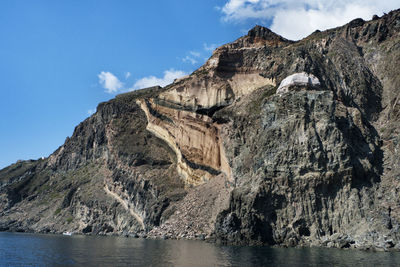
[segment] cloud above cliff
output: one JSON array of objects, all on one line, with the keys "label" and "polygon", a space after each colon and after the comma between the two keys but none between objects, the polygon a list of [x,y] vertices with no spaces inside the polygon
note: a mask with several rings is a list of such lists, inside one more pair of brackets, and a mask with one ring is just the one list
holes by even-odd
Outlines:
[{"label": "cloud above cliff", "polygon": [[297,40],[305,37],[317,29],[322,30],[342,25],[356,18],[360,17],[366,20],[371,19],[374,14],[381,15],[385,12],[398,8],[398,0],[388,0],[384,1],[368,0],[228,0],[224,6],[219,8],[223,16],[223,20],[227,22],[235,22],[240,23],[245,21],[252,20],[256,23],[267,24],[274,31],[289,39]]},{"label": "cloud above cliff", "polygon": [[[110,72],[102,71],[98,76],[99,81],[100,85],[104,88],[106,93],[112,94],[121,93],[135,90],[155,86],[161,86],[163,87],[173,82],[175,79],[180,78],[188,74],[184,71],[172,69],[170,69],[163,72],[163,76],[161,77],[152,76],[148,76],[138,79],[131,87],[127,87],[121,82],[117,76]],[[131,76],[131,72],[126,72],[124,76],[126,80]]]},{"label": "cloud above cliff", "polygon": [[198,62],[194,57],[190,56],[184,56],[186,57],[182,58],[182,61],[186,63],[187,62],[193,65],[197,64]]},{"label": "cloud above cliff", "polygon": [[203,46],[203,48],[205,51],[212,52],[218,47],[222,44],[210,44],[204,43]]},{"label": "cloud above cliff", "polygon": [[183,71],[179,70],[170,69],[163,72],[164,76],[163,77],[159,77],[153,76],[144,77],[136,81],[132,89],[134,90],[158,85],[163,87],[173,82],[175,79],[180,78],[186,75],[187,75],[187,73]]},{"label": "cloud above cliff", "polygon": [[201,53],[197,51],[189,51],[187,55],[183,58],[182,59],[183,62],[193,64],[191,65],[196,65],[198,63],[198,59],[201,57]]},{"label": "cloud above cliff", "polygon": [[110,72],[107,72],[103,71],[98,75],[99,81],[99,82],[106,91],[108,93],[115,93],[122,89],[124,85],[117,77]]}]

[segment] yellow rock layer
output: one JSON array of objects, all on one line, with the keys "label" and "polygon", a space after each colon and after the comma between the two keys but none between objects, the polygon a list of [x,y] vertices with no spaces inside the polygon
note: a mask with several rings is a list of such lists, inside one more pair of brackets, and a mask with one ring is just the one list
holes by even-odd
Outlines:
[{"label": "yellow rock layer", "polygon": [[[178,171],[183,177],[186,184],[195,186],[201,184],[215,176],[208,171],[198,168],[192,168],[185,160],[185,158],[192,163],[225,173],[230,180],[231,175],[231,171],[225,155],[219,135],[219,129],[208,116],[198,114],[193,112],[178,110],[154,104],[150,99],[146,104],[145,100],[138,100],[137,102],[145,113],[148,121],[147,130],[166,142],[176,154]],[[163,120],[152,115],[149,109],[149,107],[161,115],[168,117],[171,121],[167,120]]]},{"label": "yellow rock layer", "polygon": [[228,105],[232,103],[234,99],[246,95],[263,86],[270,85],[275,86],[275,80],[262,77],[258,72],[252,73],[236,73],[229,77],[223,77],[227,74],[214,75],[214,71],[203,68],[203,71],[207,73],[207,75],[198,77],[198,75],[193,76],[177,81],[171,89],[159,95],[159,99],[178,104],[185,107],[188,107],[194,110]]}]

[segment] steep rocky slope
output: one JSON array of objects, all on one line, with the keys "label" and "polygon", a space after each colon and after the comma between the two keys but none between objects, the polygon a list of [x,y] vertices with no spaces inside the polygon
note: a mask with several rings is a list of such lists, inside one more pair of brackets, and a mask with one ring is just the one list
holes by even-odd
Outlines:
[{"label": "steep rocky slope", "polygon": [[289,41],[260,26],[253,28],[246,36],[216,49],[210,59],[198,70],[164,88],[154,87],[120,95],[108,102],[99,104],[96,113],[76,127],[73,135],[56,151],[46,159],[18,162],[0,171],[0,230],[60,233],[66,231],[95,234],[126,234],[170,238],[205,238],[228,244],[263,244],[288,246],[305,245],[383,249],[400,249],[400,204],[399,200],[400,182],[400,68],[400,9],[370,21],[354,20],[344,26],[322,32],[317,31],[299,42]]}]

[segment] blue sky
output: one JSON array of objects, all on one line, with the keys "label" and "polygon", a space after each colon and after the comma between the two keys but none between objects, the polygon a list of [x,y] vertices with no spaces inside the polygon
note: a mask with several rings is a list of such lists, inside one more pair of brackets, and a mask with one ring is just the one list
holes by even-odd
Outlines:
[{"label": "blue sky", "polygon": [[[235,40],[256,24],[264,25],[291,39],[299,39],[318,28],[323,29],[340,25],[355,17],[369,18],[374,14],[380,15],[397,7],[394,0],[379,4],[371,0],[362,1],[274,0],[215,0],[189,1],[167,0],[160,1],[96,0],[34,0],[0,0],[0,96],[2,102],[0,106],[0,169],[20,159],[36,159],[50,154],[62,144],[67,136],[71,136],[75,126],[89,116],[100,102],[109,100],[119,93],[155,84],[164,85],[176,78],[197,69],[209,57],[216,46]],[[293,23],[299,15],[303,23]],[[342,14],[338,20],[337,14]]]}]

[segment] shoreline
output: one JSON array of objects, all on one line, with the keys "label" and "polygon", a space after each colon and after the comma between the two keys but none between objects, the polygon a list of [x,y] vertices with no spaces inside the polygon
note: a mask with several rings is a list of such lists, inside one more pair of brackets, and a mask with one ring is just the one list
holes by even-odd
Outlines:
[{"label": "shoreline", "polygon": [[188,241],[197,241],[212,244],[219,246],[236,247],[244,247],[253,248],[257,247],[262,248],[279,248],[288,249],[292,248],[299,249],[309,248],[324,249],[331,249],[347,251],[349,250],[354,251],[361,251],[374,253],[375,252],[400,252],[400,249],[394,248],[387,248],[374,246],[368,247],[339,247],[322,245],[304,244],[299,245],[295,246],[290,246],[275,244],[276,245],[260,244],[256,245],[252,244],[242,245],[229,244],[223,243],[217,240],[213,237],[203,237],[189,238],[175,237],[159,236],[133,233],[121,234],[114,233],[104,234],[76,233],[72,232],[72,235],[63,235],[63,232],[44,232],[26,231],[22,229],[19,229],[15,231],[8,231],[0,230],[0,233],[21,234],[44,235],[60,236],[69,237],[77,236],[84,237],[116,237],[132,239],[155,240],[165,240]]}]

